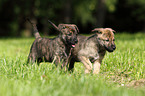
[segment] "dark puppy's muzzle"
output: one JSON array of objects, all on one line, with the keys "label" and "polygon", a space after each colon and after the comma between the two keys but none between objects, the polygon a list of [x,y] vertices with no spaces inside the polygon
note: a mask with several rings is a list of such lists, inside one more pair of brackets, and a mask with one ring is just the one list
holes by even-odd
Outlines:
[{"label": "dark puppy's muzzle", "polygon": [[78,40],[76,39],[74,39],[75,44],[78,43]]},{"label": "dark puppy's muzzle", "polygon": [[71,47],[74,48],[76,43],[78,42],[78,41],[77,38],[73,39],[71,43]]}]

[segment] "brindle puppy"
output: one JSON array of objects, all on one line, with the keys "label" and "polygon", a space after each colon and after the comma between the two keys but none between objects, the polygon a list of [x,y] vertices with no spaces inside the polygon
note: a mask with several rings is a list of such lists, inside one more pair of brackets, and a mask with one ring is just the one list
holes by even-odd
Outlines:
[{"label": "brindle puppy", "polygon": [[[92,31],[96,33],[88,37],[84,36],[78,36],[78,43],[77,43],[75,48],[72,51],[73,58],[72,58],[69,66],[69,70],[72,70],[74,66],[75,61],[80,61],[84,64],[85,68],[85,73],[90,73],[92,70],[94,74],[98,74],[100,70],[100,65],[102,61],[102,59],[103,59],[107,49],[108,52],[113,52],[116,48],[114,41],[115,41],[114,37],[114,33],[115,31],[110,28],[96,28],[93,30]],[[92,64],[93,62],[93,66]]]},{"label": "brindle puppy", "polygon": [[50,62],[52,62],[54,59],[54,62],[57,66],[60,63],[64,63],[61,65],[65,65],[68,61],[70,56],[69,57],[71,50],[71,48],[75,47],[75,45],[78,41],[77,39],[78,29],[76,25],[70,24],[63,25],[59,25],[59,29],[56,25],[49,21],[49,23],[53,25],[60,33],[57,37],[53,38],[42,38],[39,33],[37,29],[36,24],[33,24],[29,19],[29,21],[32,25],[33,26],[34,34],[35,38],[36,38],[31,47],[30,52],[28,59],[28,63],[29,62],[33,63],[37,61],[38,63],[38,64],[43,61]]}]

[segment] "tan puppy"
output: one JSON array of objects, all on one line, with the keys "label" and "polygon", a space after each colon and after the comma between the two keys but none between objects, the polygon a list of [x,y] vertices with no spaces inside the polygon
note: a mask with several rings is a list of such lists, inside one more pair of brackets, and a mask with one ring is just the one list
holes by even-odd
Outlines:
[{"label": "tan puppy", "polygon": [[80,36],[80,35],[76,38],[78,38],[78,43],[77,43],[75,48],[72,51],[73,58],[72,58],[69,66],[69,70],[72,70],[74,66],[75,61],[80,61],[84,64],[85,68],[85,73],[90,73],[92,70],[94,74],[98,74],[100,70],[100,67],[102,60],[103,59],[107,49],[108,52],[113,52],[116,48],[114,41],[115,41],[114,37],[114,33],[115,31],[110,28],[95,28],[95,29],[91,31],[96,33],[88,37],[84,36]]}]

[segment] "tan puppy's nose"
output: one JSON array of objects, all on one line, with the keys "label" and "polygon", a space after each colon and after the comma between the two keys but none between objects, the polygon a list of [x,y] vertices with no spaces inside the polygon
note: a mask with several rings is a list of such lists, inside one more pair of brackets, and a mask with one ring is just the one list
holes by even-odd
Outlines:
[{"label": "tan puppy's nose", "polygon": [[114,51],[116,48],[116,46],[114,44],[112,48],[113,48]]}]

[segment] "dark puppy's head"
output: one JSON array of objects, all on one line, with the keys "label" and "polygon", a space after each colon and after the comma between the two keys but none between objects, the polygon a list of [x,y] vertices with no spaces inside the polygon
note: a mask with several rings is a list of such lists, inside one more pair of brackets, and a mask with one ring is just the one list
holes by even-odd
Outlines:
[{"label": "dark puppy's head", "polygon": [[114,35],[115,31],[113,29],[109,28],[96,28],[93,30],[91,30],[97,34],[97,40],[98,40],[100,45],[103,46],[104,46],[105,49],[109,52],[113,52],[116,48],[114,41],[115,41]]},{"label": "dark puppy's head", "polygon": [[75,44],[78,42],[77,35],[79,31],[77,26],[73,24],[59,24],[58,27],[61,33],[61,36],[63,40],[68,46],[75,47]]},{"label": "dark puppy's head", "polygon": [[58,27],[53,23],[49,20],[48,21],[56,30],[60,32],[60,35],[65,44],[66,44],[71,47],[75,47],[75,44],[78,42],[77,35],[79,31],[77,26],[73,24],[59,24]]}]

